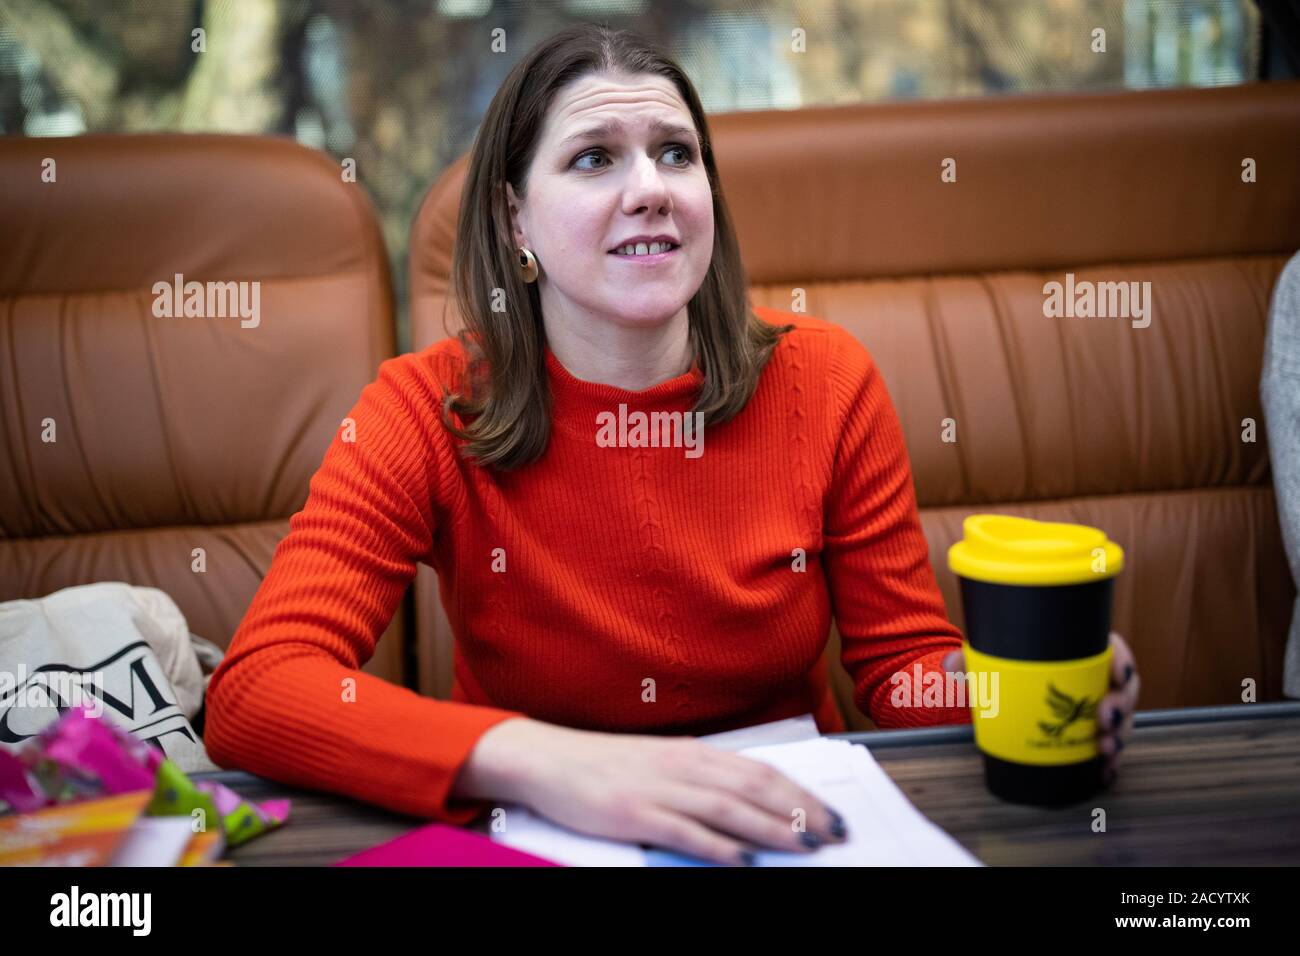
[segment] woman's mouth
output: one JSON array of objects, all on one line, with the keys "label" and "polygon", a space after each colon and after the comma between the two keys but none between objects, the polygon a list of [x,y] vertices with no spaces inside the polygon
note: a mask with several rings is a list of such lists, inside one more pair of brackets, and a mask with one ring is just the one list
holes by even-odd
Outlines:
[{"label": "woman's mouth", "polygon": [[632,264],[651,265],[664,262],[670,259],[681,246],[668,242],[632,243],[606,253],[618,259]]}]

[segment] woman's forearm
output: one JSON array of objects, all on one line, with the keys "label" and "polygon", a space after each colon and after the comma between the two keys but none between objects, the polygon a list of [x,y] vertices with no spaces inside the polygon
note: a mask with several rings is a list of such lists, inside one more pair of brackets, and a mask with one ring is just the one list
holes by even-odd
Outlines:
[{"label": "woman's forearm", "polygon": [[556,733],[572,732],[567,729],[525,717],[515,717],[498,723],[483,733],[465,762],[452,787],[451,795],[458,797],[508,801],[526,805],[529,785],[541,768],[540,758],[544,755],[546,741],[553,738]]}]

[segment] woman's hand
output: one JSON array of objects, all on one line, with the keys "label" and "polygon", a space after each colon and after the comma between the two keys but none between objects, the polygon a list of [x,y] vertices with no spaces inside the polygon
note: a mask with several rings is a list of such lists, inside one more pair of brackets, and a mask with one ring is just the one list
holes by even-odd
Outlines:
[{"label": "woman's hand", "polygon": [[492,727],[481,737],[453,787],[453,794],[523,803],[545,817],[577,831],[618,840],[649,844],[721,864],[752,865],[754,847],[809,853],[823,843],[846,839],[842,820],[807,791],[769,765],[713,747],[694,738],[602,733],[570,729],[526,718],[512,718]]},{"label": "woman's hand", "polygon": [[[1112,782],[1117,772],[1120,755],[1131,734],[1140,687],[1140,680],[1132,652],[1120,634],[1112,631],[1109,636],[1113,651],[1110,675],[1110,690],[1102,699],[1097,711],[1099,750],[1107,758],[1103,773],[1106,785]],[[943,659],[942,667],[949,671],[965,670],[964,655],[961,651],[953,651]]]}]

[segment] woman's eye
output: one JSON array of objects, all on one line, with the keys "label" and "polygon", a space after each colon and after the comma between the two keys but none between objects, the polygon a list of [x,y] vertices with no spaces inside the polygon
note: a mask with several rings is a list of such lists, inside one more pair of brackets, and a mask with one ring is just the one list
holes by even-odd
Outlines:
[{"label": "woman's eye", "polygon": [[689,147],[679,144],[673,144],[668,148],[667,152],[680,152],[684,157],[682,165],[689,163],[693,158],[693,154]]},{"label": "woman's eye", "polygon": [[[577,167],[584,159],[602,154],[604,150],[590,150],[578,156],[574,161],[574,166]],[[592,167],[580,167],[583,168],[589,169]]]}]

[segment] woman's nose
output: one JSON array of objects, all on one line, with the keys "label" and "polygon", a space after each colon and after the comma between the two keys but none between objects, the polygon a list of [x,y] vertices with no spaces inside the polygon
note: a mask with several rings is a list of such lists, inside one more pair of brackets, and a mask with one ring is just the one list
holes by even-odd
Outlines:
[{"label": "woman's nose", "polygon": [[624,204],[624,212],[634,214],[645,209],[667,212],[671,210],[671,196],[666,181],[654,160],[646,155],[638,159],[631,169],[625,189]]}]

